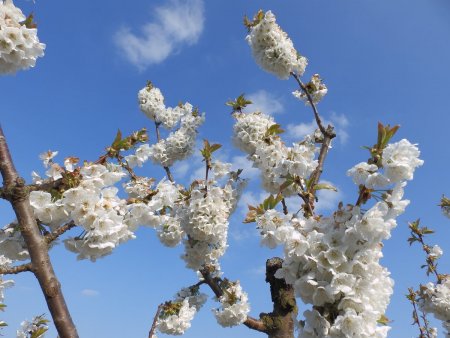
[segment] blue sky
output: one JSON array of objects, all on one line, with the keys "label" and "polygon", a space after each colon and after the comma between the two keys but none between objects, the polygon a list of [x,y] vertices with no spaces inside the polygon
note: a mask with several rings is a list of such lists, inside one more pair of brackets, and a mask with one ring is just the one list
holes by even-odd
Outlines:
[{"label": "blue sky", "polygon": [[[150,79],[161,89],[169,106],[187,100],[207,114],[199,137],[223,144],[219,157],[241,164],[245,162],[231,142],[233,118],[224,103],[244,92],[263,110],[269,110],[287,131],[288,141],[293,141],[312,124],[312,112],[289,93],[296,89],[294,81],[281,81],[258,68],[245,41],[246,30],[242,25],[243,14],[251,16],[260,8],[273,11],[284,30],[288,32],[299,52],[310,60],[304,79],[319,72],[330,91],[318,108],[325,119],[336,123],[341,135],[328,157],[323,178],[332,182],[340,189],[338,195],[325,195],[322,210],[325,214],[340,201],[355,202],[356,188],[345,174],[352,165],[367,159],[368,153],[360,147],[375,143],[377,122],[402,125],[395,139],[406,138],[419,145],[425,162],[406,189],[406,197],[412,202],[385,246],[383,264],[389,268],[397,285],[387,315],[393,321],[391,336],[412,337],[418,333],[411,325],[411,309],[404,296],[408,287],[428,281],[420,267],[424,258],[418,247],[409,248],[407,222],[421,217],[423,223],[437,230],[437,235],[429,237],[445,250],[439,269],[450,273],[449,221],[442,216],[437,205],[442,194],[450,195],[448,135],[450,120],[448,108],[450,68],[450,3],[445,0],[369,0],[325,1],[286,0],[282,1],[154,1],[134,0],[131,5],[122,1],[27,1],[15,1],[26,13],[34,12],[41,41],[47,44],[45,57],[38,60],[36,68],[0,79],[1,100],[0,121],[8,139],[18,170],[28,180],[33,169],[43,171],[37,154],[50,149],[60,151],[59,160],[72,155],[88,160],[94,160],[113,138],[118,128],[127,133],[152,124],[138,109],[137,92]],[[168,249],[160,245],[152,229],[140,229],[136,239],[119,247],[114,254],[96,262],[77,262],[75,256],[59,246],[50,253],[81,337],[88,338],[146,337],[158,303],[171,298],[179,288],[195,283],[195,274],[185,268],[179,257],[182,249]],[[281,252],[261,248],[254,225],[242,224],[244,210],[240,207],[231,221],[229,248],[222,261],[223,270],[229,279],[239,279],[249,295],[253,317],[271,310],[270,297],[262,269],[266,259]],[[11,326],[3,332],[9,338],[22,320],[48,311],[34,276],[22,274],[16,278],[16,286],[6,292],[7,311],[2,316]],[[244,327],[225,329],[216,324],[210,310],[215,304],[209,301],[198,315],[184,337],[261,337]],[[175,168],[176,178],[183,182],[200,166],[198,157]],[[243,201],[250,202],[260,197],[256,176],[251,169],[247,175],[252,179]],[[8,205],[0,201],[0,221],[4,224],[14,218]],[[142,172],[159,179],[164,175],[162,169],[148,165]],[[49,337],[57,336],[51,327]]]}]

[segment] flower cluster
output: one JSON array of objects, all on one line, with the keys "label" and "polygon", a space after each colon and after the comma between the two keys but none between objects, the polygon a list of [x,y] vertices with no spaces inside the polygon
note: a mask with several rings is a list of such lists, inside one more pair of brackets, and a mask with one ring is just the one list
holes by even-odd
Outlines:
[{"label": "flower cluster", "polygon": [[234,210],[237,203],[245,182],[237,181],[230,177],[226,184],[222,187],[213,185],[208,182],[206,186],[199,185],[191,190],[189,198],[184,206],[177,210],[178,215],[183,229],[187,236],[184,242],[185,248],[185,252],[182,257],[185,261],[187,266],[196,271],[206,264],[215,267],[216,271],[220,271],[218,260],[225,252],[227,245],[227,238],[229,218]]},{"label": "flower cluster", "polygon": [[295,49],[291,40],[286,33],[280,27],[276,22],[274,14],[270,11],[264,13],[260,11],[255,18],[253,22],[246,24],[249,28],[249,33],[246,38],[252,50],[253,55],[257,63],[265,70],[275,75],[281,79],[287,79],[291,73],[295,73],[301,76],[304,72],[307,65],[307,59],[299,54]]},{"label": "flower cluster", "polygon": [[163,305],[157,321],[157,330],[163,333],[173,335],[182,335],[191,325],[190,323],[199,309],[203,306],[207,299],[206,295],[198,292],[198,287],[194,286],[189,288],[184,288],[177,293],[174,301],[167,302]]},{"label": "flower cluster", "polygon": [[377,187],[383,187],[400,182],[404,180],[411,180],[415,169],[423,164],[423,160],[419,159],[420,152],[416,145],[412,144],[407,139],[403,139],[400,141],[389,145],[382,151],[382,166],[384,169],[384,174],[379,172],[380,168],[376,165],[363,162],[356,165],[347,172],[347,175],[351,176],[355,184],[359,185],[363,185],[370,189]]},{"label": "flower cluster", "polygon": [[[356,184],[370,186],[391,186],[372,207],[365,211],[358,206],[342,206],[330,217],[304,218],[297,215],[285,215],[274,209],[255,209],[255,220],[262,236],[262,244],[272,248],[283,244],[285,257],[283,267],[276,272],[276,277],[282,278],[294,288],[296,294],[304,303],[313,305],[313,309],[305,311],[305,321],[300,323],[300,337],[386,337],[389,326],[379,326],[378,321],[383,318],[393,290],[393,282],[387,269],[380,265],[382,241],[389,238],[391,231],[396,225],[396,217],[403,213],[409,201],[403,199],[403,191],[407,180],[412,179],[414,170],[424,162],[418,158],[420,151],[405,139],[401,141],[384,147],[379,167],[374,164],[362,163],[352,168],[349,172]],[[241,149],[250,153],[249,157],[262,172],[265,189],[272,194],[280,191],[281,178],[297,176],[306,178],[318,164],[314,160],[314,144],[309,139],[290,148],[285,147],[277,134],[268,132],[275,129],[273,119],[260,113],[244,115],[236,113],[235,142]],[[377,172],[384,167],[384,174]]]},{"label": "flower cluster", "polygon": [[164,98],[160,90],[149,83],[146,87],[139,91],[138,97],[140,105],[140,109],[151,119],[155,121],[156,126],[162,125],[168,129],[173,129],[176,125],[180,125],[178,129],[170,133],[167,138],[159,139],[157,143],[151,146],[145,144],[139,147],[134,155],[127,155],[126,159],[131,167],[140,166],[150,158],[154,163],[165,167],[169,167],[176,161],[183,160],[192,155],[195,145],[197,130],[204,121],[204,114],[199,114],[197,110],[189,103],[181,104],[174,108],[164,106]]},{"label": "flower cluster", "polygon": [[12,0],[2,0],[0,4],[0,73],[5,74],[14,73],[22,69],[27,69],[34,66],[37,58],[44,55],[45,44],[40,43],[37,34],[37,30],[35,25],[32,21],[32,16],[27,18],[19,8],[15,7]]},{"label": "flower cluster", "polygon": [[47,325],[49,321],[45,319],[43,315],[41,315],[33,318],[31,322],[26,320],[21,323],[21,327],[16,332],[16,338],[31,338],[33,337],[44,338],[45,333],[48,329]]},{"label": "flower cluster", "polygon": [[[301,179],[307,178],[315,169],[318,163],[315,159],[316,148],[312,137],[307,136],[302,142],[296,143],[291,147],[287,147],[278,135],[282,131],[274,121],[273,118],[259,112],[246,114],[240,113],[235,113],[236,122],[234,126],[234,143],[242,150],[248,154],[248,159],[253,162],[254,167],[260,168],[263,187],[269,192],[275,194],[279,193],[281,187],[288,177],[297,177]],[[283,191],[283,195],[288,196],[296,193],[295,186],[293,185]]]},{"label": "flower cluster", "polygon": [[446,337],[450,336],[450,275],[446,275],[441,282],[437,284],[429,283],[420,287],[419,294],[420,298],[419,303],[421,310],[427,313],[432,313],[437,319],[442,321],[443,326],[446,331]]},{"label": "flower cluster", "polygon": [[[328,90],[327,88],[318,74],[314,74],[311,78],[310,82],[305,85],[305,87],[313,102],[313,103],[317,103],[322,100],[323,97],[327,94]],[[302,91],[296,90],[292,94],[297,98],[305,102],[306,105],[310,104],[308,97],[306,93]]]},{"label": "flower cluster", "polygon": [[221,285],[224,294],[219,299],[221,305],[221,309],[214,309],[213,312],[219,324],[224,327],[229,327],[239,325],[245,321],[250,310],[247,294],[242,290],[239,281],[233,282],[226,280],[224,280]]}]

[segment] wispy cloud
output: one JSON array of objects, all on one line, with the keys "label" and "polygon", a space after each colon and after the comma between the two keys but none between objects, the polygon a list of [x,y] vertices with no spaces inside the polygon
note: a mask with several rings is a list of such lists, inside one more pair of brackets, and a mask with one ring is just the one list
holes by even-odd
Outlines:
[{"label": "wispy cloud", "polygon": [[245,96],[253,103],[247,107],[246,111],[260,111],[266,114],[276,114],[284,112],[284,107],[282,103],[279,98],[272,94],[264,90],[260,90],[256,92]]},{"label": "wispy cloud", "polygon": [[85,296],[86,297],[95,297],[99,295],[100,294],[99,291],[91,289],[84,289],[81,291],[81,295]]},{"label": "wispy cloud", "polygon": [[[347,130],[349,126],[349,121],[345,114],[339,114],[332,112],[329,119],[323,119],[323,124],[325,125],[332,124],[335,128],[337,138],[341,144],[345,144],[348,141],[349,135]],[[287,136],[293,139],[300,140],[305,136],[312,133],[317,129],[317,125],[314,119],[310,123],[290,124],[287,127]]]},{"label": "wispy cloud", "polygon": [[247,156],[234,156],[231,161],[232,165],[232,170],[236,171],[236,170],[240,169],[244,170],[240,176],[243,178],[254,178],[258,176],[260,171],[256,168],[252,166],[254,164],[245,157]]},{"label": "wispy cloud", "polygon": [[203,30],[204,24],[204,7],[203,0],[171,0],[166,4],[154,9],[154,16],[153,20],[143,25],[139,34],[134,33],[129,27],[123,27],[117,31],[114,37],[114,41],[127,60],[137,67],[142,70],[153,64],[159,63],[163,61],[173,53],[178,51],[184,45],[192,45],[197,42]]}]

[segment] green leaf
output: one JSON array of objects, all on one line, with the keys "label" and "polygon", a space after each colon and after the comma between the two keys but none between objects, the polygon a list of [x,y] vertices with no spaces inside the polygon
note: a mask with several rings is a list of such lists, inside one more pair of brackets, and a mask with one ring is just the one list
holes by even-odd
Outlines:
[{"label": "green leaf", "polygon": [[319,183],[314,186],[314,190],[331,190],[337,192],[338,192],[337,188],[330,184],[326,183]]},{"label": "green leaf", "polygon": [[266,132],[266,136],[274,135],[278,135],[284,133],[284,131],[279,124],[273,124],[268,128]]},{"label": "green leaf", "polygon": [[43,336],[44,334],[48,329],[49,328],[43,327],[39,327],[38,329],[33,332],[32,333],[30,337],[31,338],[39,338]]},{"label": "green leaf", "polygon": [[385,315],[383,313],[377,321],[377,323],[378,323],[385,326],[387,325],[392,321]]},{"label": "green leaf", "polygon": [[122,134],[120,130],[120,128],[117,132],[116,136],[112,144],[112,148],[116,150],[119,150],[118,146],[122,139]]}]

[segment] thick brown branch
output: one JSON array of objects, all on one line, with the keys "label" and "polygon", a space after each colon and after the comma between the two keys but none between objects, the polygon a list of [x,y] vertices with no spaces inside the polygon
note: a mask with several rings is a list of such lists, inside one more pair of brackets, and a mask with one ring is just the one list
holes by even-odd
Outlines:
[{"label": "thick brown branch", "polygon": [[24,272],[27,272],[32,271],[32,267],[31,263],[28,263],[24,264],[17,266],[5,268],[0,268],[0,275],[17,274]]},{"label": "thick brown branch", "polygon": [[18,220],[20,230],[26,244],[31,260],[32,270],[36,277],[44,294],[49,309],[59,335],[62,338],[74,338],[78,337],[77,331],[69,313],[59,282],[54,272],[48,253],[48,245],[44,238],[40,232],[32,209],[29,202],[29,190],[25,185],[25,181],[19,177],[12,160],[3,131],[0,126],[0,172],[4,181],[4,188]]},{"label": "thick brown branch", "polygon": [[61,226],[54,231],[45,235],[45,239],[48,244],[49,244],[55,240],[60,236],[71,229],[76,226],[73,220]]},{"label": "thick brown branch", "polygon": [[[205,282],[211,289],[213,291],[217,298],[219,298],[223,295],[223,291],[220,287],[218,283],[221,280],[218,278],[213,278],[210,274],[208,268],[203,268],[205,269],[200,270]],[[243,324],[249,328],[260,332],[267,333],[267,329],[264,323],[260,320],[254,318],[248,315]]]}]

